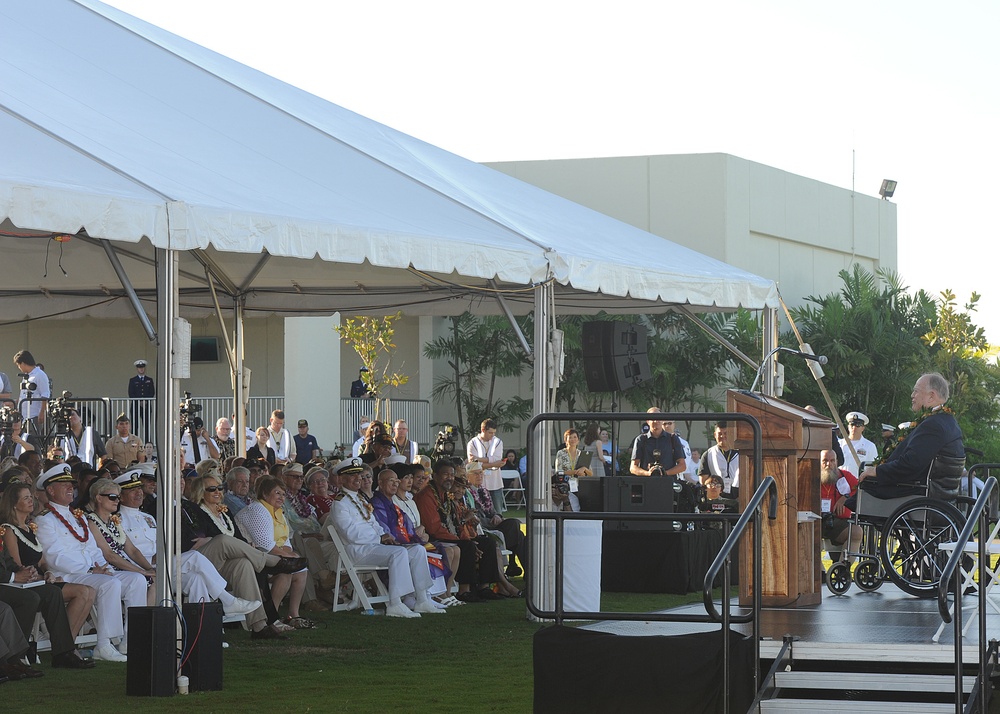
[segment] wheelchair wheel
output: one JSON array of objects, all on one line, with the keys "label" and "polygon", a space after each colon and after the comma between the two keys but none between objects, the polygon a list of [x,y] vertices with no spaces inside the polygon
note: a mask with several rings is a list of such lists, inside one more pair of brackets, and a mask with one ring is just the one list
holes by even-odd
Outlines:
[{"label": "wheelchair wheel", "polygon": [[947,502],[925,498],[918,498],[903,505],[887,519],[883,528],[880,549],[880,556],[884,570],[891,581],[908,594],[924,598],[935,597],[941,573],[950,554],[938,549],[938,544],[955,541],[964,524],[964,518],[956,508]]},{"label": "wheelchair wheel", "polygon": [[873,592],[879,589],[883,582],[881,567],[878,561],[874,559],[867,559],[859,562],[855,569],[853,576],[854,583],[864,592]]},{"label": "wheelchair wheel", "polygon": [[851,577],[849,564],[845,562],[839,562],[832,565],[826,574],[826,585],[831,592],[836,595],[841,595],[847,592],[851,584]]}]

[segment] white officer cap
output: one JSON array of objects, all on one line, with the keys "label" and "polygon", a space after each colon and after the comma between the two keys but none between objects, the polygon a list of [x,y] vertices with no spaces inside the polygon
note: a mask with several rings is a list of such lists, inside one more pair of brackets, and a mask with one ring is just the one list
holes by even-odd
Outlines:
[{"label": "white officer cap", "polygon": [[35,489],[42,490],[49,484],[61,482],[74,482],[75,480],[72,474],[71,467],[64,463],[52,467],[41,474],[37,480]]},{"label": "white officer cap", "polygon": [[864,414],[858,411],[852,411],[845,416],[845,420],[849,423],[853,421],[860,421],[863,425],[867,426],[869,422],[869,418]]},{"label": "white officer cap", "polygon": [[123,489],[135,488],[141,486],[141,482],[140,478],[142,474],[142,470],[136,466],[125,471],[113,480],[118,485]]}]

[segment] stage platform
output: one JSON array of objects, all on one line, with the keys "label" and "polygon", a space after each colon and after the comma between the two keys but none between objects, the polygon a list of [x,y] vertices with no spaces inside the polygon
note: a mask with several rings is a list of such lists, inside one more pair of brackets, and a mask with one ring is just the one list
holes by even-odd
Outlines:
[{"label": "stage platform", "polygon": [[[763,658],[774,657],[787,634],[798,638],[796,649],[815,646],[826,647],[844,657],[864,653],[863,659],[878,659],[880,653],[889,658],[898,658],[901,652],[911,653],[915,661],[935,662],[954,661],[953,625],[948,623],[937,644],[931,640],[942,622],[935,599],[919,599],[906,594],[890,583],[885,583],[877,592],[867,593],[854,587],[844,595],[834,596],[824,589],[822,602],[817,606],[789,608],[763,608],[761,615],[761,654]],[[639,636],[687,634],[719,630],[718,624],[606,621],[584,625],[586,629],[623,635]],[[973,621],[964,639],[963,658],[966,662],[977,662],[978,623]],[[987,603],[987,639],[1000,638],[1000,615]],[[963,618],[976,617],[976,595],[967,595],[963,600]],[[662,612],[692,614],[706,614],[701,602]],[[735,624],[732,629],[750,635],[751,625]],[[733,597],[732,614],[744,613]]]}]

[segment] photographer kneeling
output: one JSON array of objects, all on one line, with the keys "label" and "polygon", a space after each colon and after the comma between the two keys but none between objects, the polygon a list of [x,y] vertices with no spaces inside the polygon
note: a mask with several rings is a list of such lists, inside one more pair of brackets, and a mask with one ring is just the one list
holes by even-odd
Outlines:
[{"label": "photographer kneeling", "polygon": [[554,510],[565,511],[579,512],[581,509],[579,500],[576,494],[571,492],[568,478],[564,473],[559,472],[552,474],[551,481],[551,494]]}]

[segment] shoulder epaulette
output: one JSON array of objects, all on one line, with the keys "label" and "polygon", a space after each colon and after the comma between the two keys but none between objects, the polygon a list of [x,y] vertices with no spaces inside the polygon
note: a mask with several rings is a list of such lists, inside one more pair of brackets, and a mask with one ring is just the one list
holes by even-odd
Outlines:
[{"label": "shoulder epaulette", "polygon": [[342,492],[340,492],[333,497],[335,501],[339,501],[343,499],[346,495]]}]

